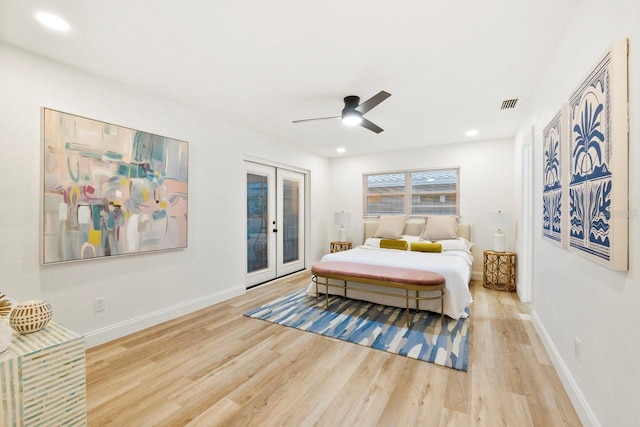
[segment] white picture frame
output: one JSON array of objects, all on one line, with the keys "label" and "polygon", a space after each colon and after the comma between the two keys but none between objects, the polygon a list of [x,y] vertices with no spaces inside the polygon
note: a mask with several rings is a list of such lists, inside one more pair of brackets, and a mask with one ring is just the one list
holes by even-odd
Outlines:
[{"label": "white picture frame", "polygon": [[624,38],[615,41],[569,98],[569,171],[568,202],[569,250],[615,270],[628,270],[628,73],[627,68],[628,40]]}]

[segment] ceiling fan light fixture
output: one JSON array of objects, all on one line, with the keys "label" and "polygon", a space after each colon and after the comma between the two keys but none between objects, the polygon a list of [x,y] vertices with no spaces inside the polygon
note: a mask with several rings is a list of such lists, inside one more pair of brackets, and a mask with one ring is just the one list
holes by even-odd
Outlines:
[{"label": "ceiling fan light fixture", "polygon": [[310,119],[294,120],[293,123],[297,123],[320,120],[333,119],[341,118],[344,124],[350,126],[360,126],[377,134],[383,132],[383,129],[374,123],[363,117],[366,113],[391,96],[391,94],[385,91],[381,91],[361,104],[359,96],[351,95],[344,98],[344,106],[340,116],[324,117],[319,117]]},{"label": "ceiling fan light fixture", "polygon": [[343,111],[342,116],[342,120],[345,125],[350,126],[356,126],[362,123],[362,114],[356,110],[352,110],[348,111]]}]

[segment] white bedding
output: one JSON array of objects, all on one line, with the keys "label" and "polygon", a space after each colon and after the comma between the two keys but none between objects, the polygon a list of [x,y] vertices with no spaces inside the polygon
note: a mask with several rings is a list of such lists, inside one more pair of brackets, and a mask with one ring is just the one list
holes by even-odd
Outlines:
[{"label": "white bedding", "polygon": [[[465,251],[452,250],[440,253],[430,253],[377,248],[369,246],[359,246],[354,249],[325,255],[321,260],[328,261],[359,262],[357,263],[413,268],[427,270],[441,274],[445,277],[446,283],[444,307],[444,314],[454,319],[463,318],[468,316],[464,309],[473,301],[468,286],[470,280],[473,257],[469,252]],[[348,297],[391,306],[406,307],[405,298],[395,297],[390,297],[349,290]],[[420,302],[420,309],[440,313],[440,300],[435,300]],[[379,287],[358,283],[349,282],[349,286],[358,287],[368,287],[379,290]],[[336,287],[329,287],[329,293],[342,295],[343,290]],[[307,290],[307,294],[315,296],[315,285],[312,281]],[[403,293],[405,290],[388,288],[384,291]],[[325,286],[319,286],[319,294],[324,294]],[[410,306],[415,309],[415,302],[411,300]]]}]

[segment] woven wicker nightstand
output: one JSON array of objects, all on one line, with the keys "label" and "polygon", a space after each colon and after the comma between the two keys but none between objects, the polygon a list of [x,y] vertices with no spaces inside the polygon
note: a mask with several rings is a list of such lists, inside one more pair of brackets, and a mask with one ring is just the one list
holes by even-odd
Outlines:
[{"label": "woven wicker nightstand", "polygon": [[330,251],[331,253],[344,251],[347,250],[352,249],[352,242],[348,241],[341,242],[339,241],[332,241],[330,245]]},{"label": "woven wicker nightstand", "polygon": [[486,250],[484,253],[484,263],[483,286],[490,289],[505,291],[516,291],[516,254],[513,252],[498,252],[491,250]]}]

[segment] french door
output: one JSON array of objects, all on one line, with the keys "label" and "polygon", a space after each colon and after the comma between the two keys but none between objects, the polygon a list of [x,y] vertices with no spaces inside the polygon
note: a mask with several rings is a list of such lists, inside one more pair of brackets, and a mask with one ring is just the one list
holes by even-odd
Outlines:
[{"label": "french door", "polygon": [[304,269],[305,259],[304,253],[305,241],[305,216],[304,212],[305,200],[305,174],[294,171],[246,161],[246,216],[247,220],[246,239],[246,286],[250,287]]}]

